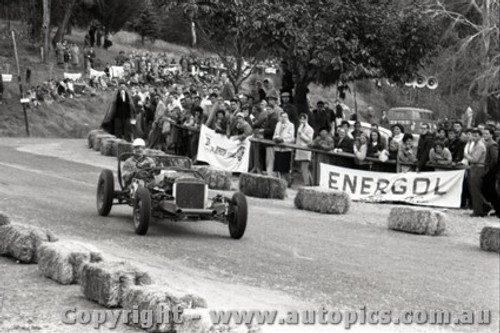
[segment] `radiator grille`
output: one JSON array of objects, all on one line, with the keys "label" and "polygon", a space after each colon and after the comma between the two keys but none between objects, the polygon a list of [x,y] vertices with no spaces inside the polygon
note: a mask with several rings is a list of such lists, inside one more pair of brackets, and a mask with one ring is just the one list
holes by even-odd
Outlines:
[{"label": "radiator grille", "polygon": [[205,184],[201,183],[176,183],[176,203],[178,207],[183,208],[203,209],[205,202]]}]

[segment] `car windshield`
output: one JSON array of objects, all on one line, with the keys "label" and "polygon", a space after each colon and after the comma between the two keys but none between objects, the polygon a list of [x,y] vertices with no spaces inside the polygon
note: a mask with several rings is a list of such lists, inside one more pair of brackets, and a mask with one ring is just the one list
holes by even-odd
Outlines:
[{"label": "car windshield", "polygon": [[167,168],[172,168],[191,169],[191,161],[189,158],[180,156],[158,156],[146,155],[149,157],[153,158],[157,161],[158,165],[158,167]]}]

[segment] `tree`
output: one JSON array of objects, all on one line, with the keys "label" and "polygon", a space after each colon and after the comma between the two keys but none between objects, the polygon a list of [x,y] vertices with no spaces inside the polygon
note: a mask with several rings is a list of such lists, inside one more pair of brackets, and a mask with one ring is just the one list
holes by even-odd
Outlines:
[{"label": "tree", "polygon": [[268,17],[267,22],[271,25],[270,34],[262,37],[280,46],[271,48],[276,54],[286,60],[295,75],[294,80],[296,84],[295,100],[300,111],[307,111],[307,101],[308,85],[313,82],[326,86],[351,82],[360,79],[374,77],[387,77],[393,80],[402,82],[407,78],[413,75],[425,64],[424,60],[431,55],[437,44],[435,26],[430,19],[426,17],[423,9],[416,6],[407,6],[401,12],[388,1],[361,0],[357,1],[319,0],[300,0],[279,4],[285,8]]},{"label": "tree", "polygon": [[[271,15],[273,9],[280,9],[275,6],[270,6],[267,1],[251,0],[231,0],[227,1],[211,0],[206,1],[188,0],[179,0],[172,2],[157,1],[167,10],[174,6],[182,9],[187,19],[194,24],[198,33],[205,42],[204,45],[211,51],[217,54],[226,70],[230,81],[237,92],[244,80],[248,78],[257,62],[269,54],[268,49],[272,45],[262,37],[268,26],[266,22],[267,16]],[[197,34],[192,31],[193,41]],[[265,32],[266,36],[271,32]]]},{"label": "tree", "polygon": [[92,4],[89,10],[92,14],[104,27],[106,34],[120,31],[128,22],[130,22],[137,17],[137,13],[141,12],[145,6],[145,2],[141,0],[92,0]]},{"label": "tree", "polygon": [[141,42],[144,46],[145,39],[148,38],[153,42],[157,38],[159,37],[161,29],[160,21],[159,20],[154,9],[151,4],[147,4],[144,8],[137,19],[131,25],[132,29],[138,33],[141,37]]},{"label": "tree", "polygon": [[[445,51],[448,56],[444,59],[442,71],[450,73],[448,81],[453,82],[448,89],[450,96],[459,91],[466,90],[472,100],[477,100],[483,112],[492,114],[500,99],[500,41],[499,24],[500,4],[498,0],[490,0],[478,1],[470,0],[450,1],[432,0],[433,7],[429,11],[433,17],[443,19],[447,27],[446,32],[443,37],[447,45]],[[500,117],[497,112],[496,116],[499,121]]]},{"label": "tree", "polygon": [[[58,0],[57,4],[59,8],[63,7],[63,14],[62,18],[58,22],[58,28],[54,37],[52,43],[55,47],[55,44],[63,39],[74,8],[76,0]],[[58,7],[54,6],[57,10]]]}]

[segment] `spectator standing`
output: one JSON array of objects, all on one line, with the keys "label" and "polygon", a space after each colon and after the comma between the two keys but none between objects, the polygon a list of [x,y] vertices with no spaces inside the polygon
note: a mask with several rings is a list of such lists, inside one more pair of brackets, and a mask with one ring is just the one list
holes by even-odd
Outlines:
[{"label": "spectator standing", "polygon": [[80,49],[76,43],[72,43],[70,50],[72,67],[74,68],[78,68],[79,66]]},{"label": "spectator standing", "polygon": [[333,127],[334,115],[325,108],[325,103],[322,101],[317,101],[317,109],[313,110],[309,118],[309,123],[315,132],[315,137],[318,136],[321,128],[328,128],[329,133]]},{"label": "spectator standing", "polygon": [[[299,117],[299,121],[300,123],[297,130],[296,143],[297,145],[306,147],[313,142],[314,130],[308,123],[308,118],[307,114],[303,113]],[[309,169],[311,158],[312,153],[310,151],[300,150],[296,150],[295,156],[295,160],[299,163],[301,172],[303,179],[304,185],[309,186],[313,184],[313,181],[311,173]]]},{"label": "spectator standing", "polygon": [[[368,157],[373,157],[377,158],[382,154],[383,154],[385,149],[385,145],[382,138],[381,137],[379,132],[375,131],[371,131],[370,136],[367,154]],[[360,136],[364,135],[363,134],[362,132]]]},{"label": "spectator standing", "polygon": [[498,168],[499,148],[498,144],[494,139],[494,131],[491,127],[487,129],[483,130],[483,139],[486,147],[485,166],[485,173],[482,192],[486,200],[490,202],[493,207],[495,211],[496,216],[500,217],[500,198],[497,193],[495,186],[497,181],[496,180],[496,175]]},{"label": "spectator standing", "polygon": [[420,128],[421,134],[418,142],[417,153],[418,164],[416,170],[418,172],[424,170],[425,166],[429,159],[429,154],[432,147],[434,143],[434,138],[430,130],[429,124],[423,123]]},{"label": "spectator standing", "polygon": [[[267,98],[268,103],[267,110],[268,114],[262,131],[265,140],[272,140],[275,132],[276,126],[280,119],[280,115],[283,111],[277,104],[278,99],[278,95],[276,93],[268,95]],[[268,175],[274,175],[274,150],[273,146],[267,146],[266,149],[266,170]]]},{"label": "spectator standing", "polygon": [[401,165],[401,163],[413,163],[418,162],[414,152],[413,145],[413,136],[409,133],[405,133],[403,137],[402,142],[399,146],[398,150],[397,161],[398,162],[397,167],[397,172],[403,172],[403,173],[411,171],[413,167],[408,165]]},{"label": "spectator standing", "polygon": [[482,133],[477,129],[471,130],[472,136],[471,141],[466,145],[464,155],[470,166],[468,179],[469,191],[471,196],[473,212],[470,217],[483,217],[486,215],[485,210],[486,203],[482,194],[482,189],[485,172],[486,147],[482,141]]},{"label": "spectator standing", "polygon": [[402,142],[402,140],[404,136],[404,128],[401,124],[396,124],[391,127],[392,132],[392,136],[389,139],[388,150],[390,159],[397,159],[397,155],[399,150],[399,146]]},{"label": "spectator standing", "polygon": [[276,125],[275,130],[273,135],[273,139],[278,145],[274,148],[275,152],[273,171],[277,173],[278,177],[286,179],[289,187],[291,186],[292,182],[291,173],[292,153],[292,149],[288,148],[280,147],[279,144],[283,143],[288,144],[295,142],[295,128],[294,124],[290,121],[286,112],[282,111],[280,114],[280,120]]},{"label": "spectator standing", "polygon": [[281,96],[282,102],[281,106],[284,112],[286,112],[290,121],[294,124],[296,130],[298,129],[299,123],[299,119],[297,109],[294,104],[291,103],[291,96],[290,92],[286,91],[285,91],[281,93]]},{"label": "spectator standing", "polygon": [[355,156],[355,164],[361,165],[365,165],[364,160],[366,159],[368,151],[368,139],[365,133],[364,133],[356,139],[353,145],[353,152]]},{"label": "spectator standing", "polygon": [[429,153],[429,163],[442,166],[450,166],[452,163],[452,155],[448,148],[444,145],[442,141],[436,141],[434,145],[431,149]]},{"label": "spectator standing", "polygon": [[353,146],[354,142],[353,139],[349,138],[346,131],[344,127],[342,127],[337,130],[337,136],[334,143],[335,148],[335,152],[340,152],[353,153]]},{"label": "spectator standing", "polygon": [[133,102],[123,84],[118,91],[114,100],[105,116],[102,126],[105,130],[119,138],[131,141],[132,130],[130,120],[134,116],[135,118],[135,110]]},{"label": "spectator standing", "polygon": [[363,133],[360,121],[355,121],[354,125],[354,129],[351,133],[352,138],[356,139],[357,138]]},{"label": "spectator standing", "polygon": [[464,150],[466,143],[458,137],[457,138],[457,133],[453,129],[448,132],[448,147],[452,156],[452,162],[456,164],[463,160],[464,156]]},{"label": "spectator standing", "polygon": [[390,127],[390,123],[387,117],[387,114],[385,110],[383,112],[382,110],[382,115],[380,120],[379,123],[381,127],[389,129]]},{"label": "spectator standing", "polygon": [[221,73],[222,87],[221,95],[224,100],[227,101],[234,99],[234,90],[232,85],[228,77],[227,73]]}]

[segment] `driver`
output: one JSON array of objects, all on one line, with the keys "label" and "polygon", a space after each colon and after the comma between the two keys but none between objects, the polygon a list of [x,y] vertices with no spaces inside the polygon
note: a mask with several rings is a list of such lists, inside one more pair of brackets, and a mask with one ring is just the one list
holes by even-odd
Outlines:
[{"label": "driver", "polygon": [[155,168],[156,164],[155,160],[149,157],[144,155],[145,151],[145,142],[142,138],[138,138],[133,141],[132,145],[134,156],[132,156],[125,161],[123,167],[122,176],[125,184],[125,188],[129,186],[135,174],[138,169],[144,169]]}]

